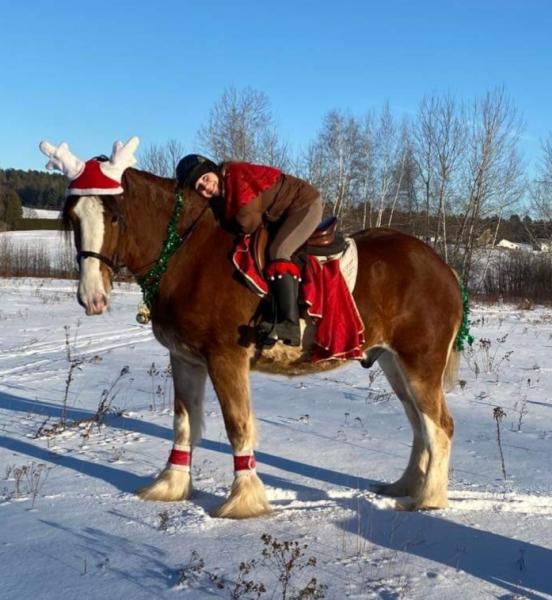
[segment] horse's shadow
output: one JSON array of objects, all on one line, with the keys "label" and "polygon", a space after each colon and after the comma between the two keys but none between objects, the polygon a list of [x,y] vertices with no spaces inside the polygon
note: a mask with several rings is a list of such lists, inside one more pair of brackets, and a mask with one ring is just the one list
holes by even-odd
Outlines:
[{"label": "horse's shadow", "polygon": [[[352,511],[355,516],[337,523],[345,532],[359,536],[375,545],[430,560],[455,570],[459,569],[468,574],[502,588],[513,595],[519,594],[532,599],[543,599],[552,593],[552,576],[549,571],[552,560],[552,549],[510,538],[443,518],[443,513],[404,513],[379,509],[366,497],[360,496],[335,500],[339,505]],[[55,454],[34,444],[0,435],[0,446],[45,462],[52,462],[106,482],[123,492],[130,493],[151,480],[108,465],[94,464],[80,458]],[[374,481],[262,452],[256,452],[258,462],[289,473],[335,485],[357,489],[369,489]],[[61,406],[0,393],[0,409],[11,411],[40,414],[54,418],[61,417]],[[110,417],[108,423],[112,427],[172,441],[172,431],[168,428],[133,418]],[[262,474],[262,479],[268,486],[294,492],[296,499],[319,499],[327,497],[324,491],[274,475]],[[196,492],[192,499],[209,512],[220,499],[203,492]],[[228,444],[205,439],[201,443],[201,448],[230,455],[232,450]],[[80,419],[92,416],[92,411],[69,409],[68,419]]]},{"label": "horse's shadow", "polygon": [[[524,598],[536,600],[544,600],[552,596],[552,549],[512,538],[449,520],[444,512],[401,512],[379,509],[366,498],[361,497],[347,501],[355,515],[336,524],[346,532],[360,537],[377,546],[401,553],[396,559],[402,563],[399,568],[400,573],[407,574],[414,569],[416,578],[424,577],[417,567],[408,566],[408,555],[425,558],[450,568],[450,572],[461,571],[510,592],[497,598],[503,599]],[[430,578],[436,574],[429,568],[425,575]],[[458,597],[466,597],[469,592],[463,593],[459,588]]]}]

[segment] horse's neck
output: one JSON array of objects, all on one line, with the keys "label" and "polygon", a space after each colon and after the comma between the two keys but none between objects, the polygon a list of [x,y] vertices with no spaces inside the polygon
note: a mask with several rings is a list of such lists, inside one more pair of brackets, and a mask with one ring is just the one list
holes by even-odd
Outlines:
[{"label": "horse's neck", "polygon": [[[134,275],[143,276],[157,261],[162,251],[164,243],[167,237],[169,223],[173,215],[176,201],[176,195],[174,191],[174,181],[133,169],[129,169],[125,172],[123,202],[124,221],[119,251],[121,260]],[[192,221],[195,215],[201,208],[196,202],[185,200],[180,220],[179,232],[184,231]]]}]

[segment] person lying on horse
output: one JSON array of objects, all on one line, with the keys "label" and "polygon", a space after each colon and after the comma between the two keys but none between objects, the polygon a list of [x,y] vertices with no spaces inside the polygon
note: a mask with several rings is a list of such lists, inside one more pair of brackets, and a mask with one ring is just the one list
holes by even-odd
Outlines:
[{"label": "person lying on horse", "polygon": [[265,344],[271,345],[278,339],[289,345],[300,346],[298,295],[299,267],[290,259],[295,251],[304,244],[320,223],[323,209],[320,194],[317,189],[304,180],[282,172],[277,168],[235,161],[218,164],[198,154],[189,154],[179,161],[176,171],[178,186],[182,189],[188,188],[194,190],[207,200],[222,197],[226,220],[234,220],[245,234],[252,234],[265,222],[276,225],[277,231],[268,248],[268,262],[265,273],[275,305],[275,317],[272,321],[264,320],[258,326],[259,335]]}]

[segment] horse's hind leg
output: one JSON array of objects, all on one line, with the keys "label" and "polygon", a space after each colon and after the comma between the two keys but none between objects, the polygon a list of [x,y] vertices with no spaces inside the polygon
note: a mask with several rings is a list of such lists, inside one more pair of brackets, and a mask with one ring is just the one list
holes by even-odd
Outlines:
[{"label": "horse's hind leg", "polygon": [[424,485],[413,498],[413,502],[404,506],[408,509],[421,509],[442,508],[448,506],[448,476],[452,437],[453,433],[453,421],[447,409],[441,382],[419,381],[414,380],[412,384],[420,413],[424,443],[428,453],[428,463]]},{"label": "horse's hind leg", "polygon": [[266,497],[264,487],[256,472],[253,450],[256,443],[256,435],[255,422],[250,400],[249,377],[249,356],[246,350],[241,348],[234,350],[223,349],[208,357],[209,373],[222,409],[227,434],[233,449],[234,459],[234,480],[228,499],[215,511],[214,516],[229,518],[246,518],[258,516],[270,512],[271,508]]},{"label": "horse's hind leg", "polygon": [[453,422],[446,406],[442,386],[442,374],[400,364],[396,357],[391,357],[392,363],[387,359],[383,360],[383,369],[400,398],[413,428],[413,443],[409,463],[402,477],[381,492],[394,496],[405,495],[412,497],[412,502],[401,502],[402,508],[415,509],[441,508],[448,506],[448,474],[453,426]]},{"label": "horse's hind leg", "polygon": [[428,453],[424,444],[420,414],[416,407],[416,401],[406,379],[393,354],[386,350],[377,360],[387,378],[393,390],[401,401],[412,428],[413,438],[411,452],[408,464],[402,476],[395,482],[388,484],[382,484],[374,488],[377,493],[394,497],[408,496],[416,497],[423,486],[426,474],[428,459]]},{"label": "horse's hind leg", "polygon": [[189,498],[192,489],[190,468],[192,448],[201,438],[204,390],[207,372],[206,366],[202,359],[191,354],[177,354],[171,353],[171,363],[174,387],[174,444],[167,465],[152,483],[137,492],[140,497],[147,500],[168,501],[175,501]]}]

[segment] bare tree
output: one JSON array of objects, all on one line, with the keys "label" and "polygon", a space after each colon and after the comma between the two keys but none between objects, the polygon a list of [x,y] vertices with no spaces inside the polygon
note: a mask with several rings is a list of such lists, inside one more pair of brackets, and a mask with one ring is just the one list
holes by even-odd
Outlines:
[{"label": "bare tree", "polygon": [[210,111],[208,122],[200,128],[197,135],[200,147],[213,161],[238,160],[268,164],[282,168],[288,165],[287,148],[280,140],[274,122],[270,102],[266,94],[249,88],[238,90],[231,87],[226,89]]},{"label": "bare tree", "polygon": [[403,144],[402,135],[404,128],[401,132],[397,126],[395,119],[392,114],[388,103],[386,103],[379,116],[378,123],[374,130],[375,166],[375,176],[377,212],[375,226],[380,228],[383,224],[383,216],[386,209],[390,210],[391,219],[400,188],[404,169],[406,148]]},{"label": "bare tree", "polygon": [[322,127],[316,139],[309,147],[306,154],[306,177],[321,190],[322,195],[331,206],[332,211],[337,217],[342,217],[347,209],[364,201],[369,193],[368,188],[370,181],[372,146],[370,137],[371,133],[367,125],[362,126],[358,119],[348,114],[333,110],[325,115]]},{"label": "bare tree", "polygon": [[181,143],[174,139],[170,139],[164,144],[151,144],[139,155],[139,165],[142,169],[163,177],[173,178],[175,174],[176,165],[184,153],[184,149]]},{"label": "bare tree", "polygon": [[537,173],[532,185],[531,194],[532,204],[535,211],[540,218],[548,221],[552,221],[552,133],[550,133],[547,139],[541,143],[542,156],[537,171]]},{"label": "bare tree", "polygon": [[418,175],[422,185],[421,195],[424,201],[425,215],[426,219],[425,236],[426,242],[429,242],[432,236],[430,224],[430,220],[433,191],[433,186],[435,162],[435,130],[436,126],[435,124],[437,108],[437,98],[425,96],[422,100],[419,106],[412,133],[414,150],[413,154],[417,167]]},{"label": "bare tree", "polygon": [[462,218],[458,232],[455,253],[463,252],[461,274],[463,281],[468,282],[472,268],[475,241],[479,234],[481,219],[493,213],[500,213],[517,202],[521,198],[524,188],[522,164],[518,150],[518,143],[523,126],[515,107],[501,87],[476,100],[465,118],[469,128],[467,136],[467,152],[463,172],[464,180]]},{"label": "bare tree", "polygon": [[453,180],[457,166],[462,158],[465,148],[466,129],[459,113],[456,101],[450,96],[446,96],[438,100],[436,107],[434,141],[435,158],[436,162],[435,171],[436,192],[438,207],[437,229],[435,239],[435,246],[440,245],[444,259],[448,260],[447,218],[448,208],[451,202],[449,196],[452,192]]},{"label": "bare tree", "polygon": [[395,166],[394,183],[393,185],[395,189],[389,210],[388,227],[391,227],[395,210],[401,195],[405,193],[404,184],[406,183],[407,167],[407,163],[411,155],[411,144],[409,124],[405,119],[402,125],[400,135],[398,142],[399,146],[397,149],[397,162]]},{"label": "bare tree", "polygon": [[361,132],[360,153],[361,159],[359,167],[358,186],[358,190],[359,196],[357,201],[362,207],[362,228],[373,227],[374,200],[375,198],[375,158],[374,119],[372,114],[368,113],[364,117],[361,124]]}]

